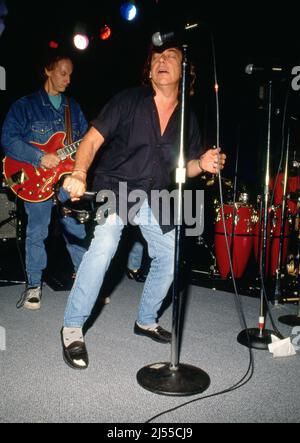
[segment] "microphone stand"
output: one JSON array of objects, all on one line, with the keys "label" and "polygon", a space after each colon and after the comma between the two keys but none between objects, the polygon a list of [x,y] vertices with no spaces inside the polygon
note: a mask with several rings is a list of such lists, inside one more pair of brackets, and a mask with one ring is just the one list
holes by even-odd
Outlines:
[{"label": "microphone stand", "polygon": [[267,236],[268,216],[269,193],[270,171],[271,132],[272,106],[272,83],[271,79],[268,83],[268,118],[267,141],[266,166],[265,176],[264,193],[263,216],[262,222],[263,224],[263,243],[260,263],[261,271],[260,305],[259,321],[258,328],[245,329],[238,335],[237,340],[242,345],[260,350],[268,350],[268,346],[272,341],[271,335],[277,335],[273,331],[265,329],[265,312],[266,304],[264,294],[265,289],[266,271]]},{"label": "microphone stand", "polygon": [[187,87],[188,68],[187,55],[187,46],[183,45],[182,77],[181,90],[181,110],[180,133],[180,143],[178,165],[176,172],[176,181],[178,184],[178,194],[177,217],[175,231],[175,246],[174,269],[173,296],[173,310],[172,329],[171,352],[171,362],[167,363],[155,363],[144,367],[137,372],[137,382],[144,388],[157,394],[173,396],[182,396],[195,395],[201,393],[209,387],[210,383],[210,378],[205,372],[198,368],[193,366],[179,363],[179,335],[182,301],[182,291],[180,294],[180,266],[182,231],[183,209],[183,185],[186,180],[186,172],[184,156]]}]

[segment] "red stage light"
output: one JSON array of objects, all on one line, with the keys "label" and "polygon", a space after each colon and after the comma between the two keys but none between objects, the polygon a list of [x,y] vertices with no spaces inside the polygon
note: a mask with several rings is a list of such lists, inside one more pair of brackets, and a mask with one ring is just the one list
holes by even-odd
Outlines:
[{"label": "red stage light", "polygon": [[56,41],[50,41],[49,43],[49,47],[52,49],[56,49],[60,46],[59,45]]},{"label": "red stage light", "polygon": [[107,25],[103,26],[100,30],[100,34],[99,36],[101,40],[108,40],[106,39],[110,38],[111,34],[111,28]]}]

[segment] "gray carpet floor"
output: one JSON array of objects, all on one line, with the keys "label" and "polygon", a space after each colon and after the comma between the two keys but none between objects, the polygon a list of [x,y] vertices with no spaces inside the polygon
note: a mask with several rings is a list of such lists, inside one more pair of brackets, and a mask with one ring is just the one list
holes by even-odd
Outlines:
[{"label": "gray carpet floor", "polygon": [[[43,293],[42,309],[37,312],[16,309],[15,305],[23,289],[21,285],[0,287],[0,348],[0,422],[11,423],[92,423],[143,423],[158,414],[192,400],[199,400],[157,418],[153,423],[211,423],[300,422],[300,365],[299,350],[296,356],[276,360],[268,351],[254,351],[255,368],[253,377],[246,385],[235,391],[219,396],[206,399],[200,398],[227,389],[239,381],[247,370],[249,362],[249,348],[239,345],[236,338],[241,329],[233,294],[214,291],[194,286],[190,286],[184,325],[180,362],[201,368],[210,376],[211,383],[208,389],[198,396],[186,397],[172,397],[155,394],[141,387],[136,380],[136,374],[142,367],[157,362],[170,362],[170,345],[163,345],[132,333],[142,287],[140,283],[123,279],[113,293],[110,304],[104,306],[99,316],[87,333],[86,339],[90,360],[90,367],[84,371],[74,371],[65,364],[61,356],[60,330],[68,292],[55,292],[45,285]],[[260,300],[243,296],[242,300],[248,327],[256,327]],[[282,315],[297,314],[297,305],[286,304],[271,308],[275,319]],[[278,323],[279,330],[300,345],[300,331]],[[166,328],[171,329],[172,311],[170,306],[162,316],[160,323]]]}]

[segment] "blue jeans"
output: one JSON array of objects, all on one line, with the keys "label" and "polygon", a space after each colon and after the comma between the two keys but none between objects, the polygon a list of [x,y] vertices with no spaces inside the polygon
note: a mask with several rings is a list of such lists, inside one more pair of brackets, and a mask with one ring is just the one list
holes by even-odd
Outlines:
[{"label": "blue jeans", "polygon": [[[98,297],[105,274],[116,251],[120,240],[124,224],[118,215],[114,214],[109,216],[104,225],[96,225],[94,236],[89,249],[84,256],[78,271],[76,279],[68,300],[64,318],[64,327],[82,327],[88,319]],[[174,253],[175,239],[174,230],[165,234],[162,233],[161,229],[153,215],[147,201],[145,201],[134,220],[140,227],[143,236],[148,243],[149,255],[152,259],[150,270],[144,286],[138,313],[137,320],[142,325],[154,324],[157,320],[157,314],[172,283],[174,271]]]},{"label": "blue jeans", "polygon": [[[42,279],[42,273],[47,265],[47,256],[44,242],[48,236],[49,225],[51,220],[51,214],[54,203],[51,199],[44,202],[36,203],[25,202],[24,206],[28,217],[26,235],[26,267],[28,283],[29,287],[40,286]],[[83,246],[79,244],[78,240],[83,240],[86,234],[84,225],[79,224],[76,220],[70,217],[61,218],[61,222],[64,228],[64,236],[66,243],[67,249],[71,257],[76,272],[78,268],[86,250]]]},{"label": "blue jeans", "polygon": [[144,247],[142,243],[138,241],[135,241],[130,251],[128,256],[127,267],[131,270],[136,270],[140,269],[143,257],[143,253]]}]

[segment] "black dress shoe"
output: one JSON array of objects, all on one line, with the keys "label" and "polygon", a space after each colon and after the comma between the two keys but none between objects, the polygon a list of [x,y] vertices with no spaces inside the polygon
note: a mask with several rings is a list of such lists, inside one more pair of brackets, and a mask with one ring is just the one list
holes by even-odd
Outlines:
[{"label": "black dress shoe", "polygon": [[143,272],[141,269],[135,270],[131,270],[133,269],[126,268],[126,274],[129,279],[133,279],[138,282],[145,282],[147,277],[147,273]]},{"label": "black dress shoe", "polygon": [[129,279],[136,279],[137,273],[138,275],[139,270],[133,270],[129,268],[126,268],[126,274]]},{"label": "black dress shoe", "polygon": [[137,323],[135,323],[134,328],[134,333],[137,335],[145,336],[150,338],[155,341],[162,343],[170,343],[172,337],[171,333],[167,331],[160,326],[158,326],[154,329],[153,330],[141,328]]},{"label": "black dress shoe", "polygon": [[[63,357],[66,364],[72,368],[82,370],[87,368],[89,363],[88,355],[86,347],[84,342],[76,341],[72,343],[67,347],[64,344],[63,340],[62,339],[63,351]],[[84,366],[77,364],[79,363],[76,362],[80,360],[84,361]]]}]

